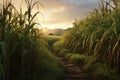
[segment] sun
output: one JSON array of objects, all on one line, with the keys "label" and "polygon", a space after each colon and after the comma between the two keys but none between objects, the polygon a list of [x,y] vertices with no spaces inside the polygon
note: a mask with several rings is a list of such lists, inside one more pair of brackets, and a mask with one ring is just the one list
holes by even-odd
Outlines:
[{"label": "sun", "polygon": [[65,6],[60,6],[61,11],[62,10],[65,10]]}]

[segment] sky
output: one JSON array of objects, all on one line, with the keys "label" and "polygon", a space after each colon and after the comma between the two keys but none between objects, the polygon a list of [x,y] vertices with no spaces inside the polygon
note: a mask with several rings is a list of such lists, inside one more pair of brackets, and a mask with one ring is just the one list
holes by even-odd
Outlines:
[{"label": "sky", "polygon": [[[71,27],[72,27],[72,23],[76,20],[74,19],[81,19],[86,16],[89,12],[93,10],[93,9],[98,7],[98,0],[40,0],[40,1],[44,7],[40,7],[40,12],[42,13],[37,16],[37,20],[41,25],[42,27],[46,27],[51,29],[56,28],[61,28],[65,29]],[[20,5],[20,3],[22,3],[22,7],[24,11],[26,9],[26,5],[21,1],[25,1],[24,0],[20,1],[22,0],[12,0],[14,5],[18,8]],[[37,9],[33,10],[33,12],[37,11],[35,10]],[[1,1],[3,0],[0,0]]]},{"label": "sky", "polygon": [[63,29],[67,28],[72,27],[72,23],[76,20],[74,19],[80,19],[87,15],[88,13],[89,12],[95,8],[97,8],[98,4],[98,0],[41,0],[43,4],[45,7],[44,22],[43,26],[51,28],[65,28]]}]

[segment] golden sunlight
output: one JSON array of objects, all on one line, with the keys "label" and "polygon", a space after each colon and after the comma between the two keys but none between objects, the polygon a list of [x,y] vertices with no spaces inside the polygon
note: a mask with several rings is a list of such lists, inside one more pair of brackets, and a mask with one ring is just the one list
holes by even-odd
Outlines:
[{"label": "golden sunlight", "polygon": [[[37,21],[41,24],[42,27],[55,28],[62,28],[66,29],[67,28],[72,27],[72,24],[76,18],[79,18],[77,17],[82,18],[87,13],[94,8],[98,6],[96,4],[97,2],[97,0],[96,1],[94,0],[93,1],[93,3],[92,0],[91,1],[87,1],[84,3],[83,3],[84,1],[77,1],[80,2],[76,4],[74,0],[74,2],[71,2],[71,0],[66,1],[68,0],[41,0],[42,5],[43,3],[44,8],[42,7],[40,7],[40,13],[37,17]],[[25,0],[18,0],[20,1],[12,0],[13,2],[13,3],[18,10],[21,4],[21,6],[23,11],[27,10],[26,9],[26,5],[24,1]],[[33,9],[33,13],[36,12],[36,9]],[[85,6],[83,5],[87,5],[87,7]],[[90,3],[92,2],[92,4]]]}]

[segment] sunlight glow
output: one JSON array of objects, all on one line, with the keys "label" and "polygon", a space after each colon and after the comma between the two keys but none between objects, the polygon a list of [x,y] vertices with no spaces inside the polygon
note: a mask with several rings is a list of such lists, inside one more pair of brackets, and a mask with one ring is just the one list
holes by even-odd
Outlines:
[{"label": "sunlight glow", "polygon": [[[39,22],[40,23],[42,27],[55,28],[65,28],[63,29],[70,27],[72,27],[72,24],[77,16],[77,18],[82,18],[83,16],[84,14],[85,16],[85,12],[87,12],[96,7],[97,7],[97,3],[96,5],[97,1],[95,0],[87,0],[89,1],[85,0],[41,0],[42,5],[43,3],[44,9],[42,8],[39,9],[40,13],[37,17],[37,22]],[[25,0],[21,0],[15,1],[17,0],[12,0],[13,2],[13,3],[18,10],[19,12],[19,10],[20,4],[24,13],[25,9],[26,11],[26,5],[24,1]],[[33,9],[33,13],[37,12],[36,11],[36,9]],[[1,3],[3,1],[1,0],[0,0]]]},{"label": "sunlight glow", "polygon": [[61,11],[62,10],[65,10],[66,9],[65,6],[60,6]]}]

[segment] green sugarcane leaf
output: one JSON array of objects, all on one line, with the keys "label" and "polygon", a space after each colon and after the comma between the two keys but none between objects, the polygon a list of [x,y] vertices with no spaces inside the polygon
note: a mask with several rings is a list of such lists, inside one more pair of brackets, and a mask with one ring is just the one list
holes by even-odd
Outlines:
[{"label": "green sugarcane leaf", "polygon": [[2,54],[5,58],[6,56],[6,52],[5,47],[5,43],[6,42],[2,41],[1,40],[0,45],[2,52]]},{"label": "green sugarcane leaf", "polygon": [[3,75],[4,74],[3,65],[4,64],[0,64],[0,75]]}]

